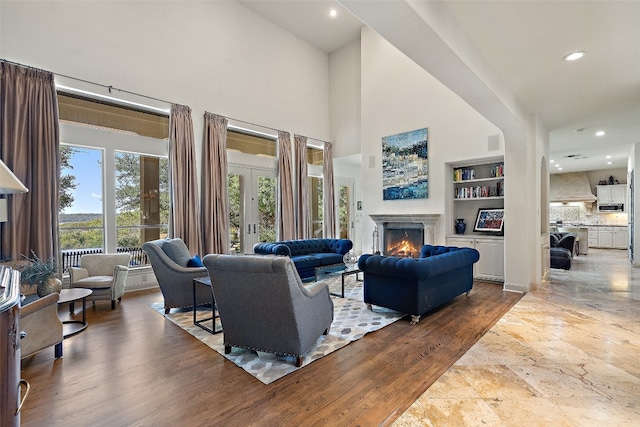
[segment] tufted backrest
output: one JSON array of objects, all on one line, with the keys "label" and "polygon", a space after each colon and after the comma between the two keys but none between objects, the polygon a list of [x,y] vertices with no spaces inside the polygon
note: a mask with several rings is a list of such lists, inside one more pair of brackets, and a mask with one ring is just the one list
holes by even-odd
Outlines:
[{"label": "tufted backrest", "polygon": [[420,257],[422,258],[426,258],[431,256],[438,255],[459,250],[463,248],[452,246],[443,246],[425,245],[421,248]]},{"label": "tufted backrest", "polygon": [[343,255],[353,248],[353,242],[348,239],[329,239],[321,238],[319,239],[303,239],[264,243],[259,243],[254,246],[254,252],[258,254],[271,254],[292,256],[296,256],[317,253],[337,253]]}]

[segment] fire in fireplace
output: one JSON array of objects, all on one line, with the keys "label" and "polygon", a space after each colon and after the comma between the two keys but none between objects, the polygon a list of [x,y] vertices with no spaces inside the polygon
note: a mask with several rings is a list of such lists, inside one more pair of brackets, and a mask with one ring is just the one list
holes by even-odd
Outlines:
[{"label": "fire in fireplace", "polygon": [[424,230],[421,225],[420,228],[412,227],[392,228],[388,225],[384,230],[384,255],[390,256],[409,257],[419,257],[420,250],[424,243]]}]

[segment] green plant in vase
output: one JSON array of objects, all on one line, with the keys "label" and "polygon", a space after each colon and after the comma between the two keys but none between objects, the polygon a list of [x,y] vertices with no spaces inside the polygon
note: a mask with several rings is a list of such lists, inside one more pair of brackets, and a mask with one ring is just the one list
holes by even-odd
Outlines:
[{"label": "green plant in vase", "polygon": [[32,251],[32,258],[25,257],[30,262],[21,270],[21,279],[22,283],[26,283],[32,285],[37,285],[37,293],[40,298],[54,292],[60,293],[62,286],[62,282],[57,278],[58,265],[52,257],[45,261],[40,258]]}]

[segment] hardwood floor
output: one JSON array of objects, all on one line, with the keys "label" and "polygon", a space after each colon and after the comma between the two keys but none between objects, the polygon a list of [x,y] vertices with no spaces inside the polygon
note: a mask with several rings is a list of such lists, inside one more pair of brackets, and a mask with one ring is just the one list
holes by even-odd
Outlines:
[{"label": "hardwood floor", "polygon": [[[32,386],[22,413],[22,426],[215,426],[303,426],[389,425],[399,416],[521,298],[521,294],[504,292],[499,284],[476,282],[470,297],[462,295],[449,304],[426,316],[415,327],[405,318],[268,385],[263,384],[151,309],[147,304],[163,299],[158,290],[127,293],[113,312],[107,302],[87,307],[88,329],[82,333],[64,341],[63,359],[54,360],[52,347],[22,360],[22,375]],[[64,306],[60,312],[63,317],[68,311]],[[82,317],[79,308],[75,318]]]}]

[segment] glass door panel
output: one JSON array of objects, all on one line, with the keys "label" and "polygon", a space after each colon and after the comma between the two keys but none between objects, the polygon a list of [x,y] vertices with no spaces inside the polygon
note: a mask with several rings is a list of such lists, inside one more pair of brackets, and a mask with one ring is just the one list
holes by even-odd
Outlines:
[{"label": "glass door panel", "polygon": [[336,179],[337,194],[338,207],[337,207],[339,226],[339,238],[348,239],[352,239],[354,226],[353,214],[354,204],[354,188],[355,184],[353,180],[340,179]]},{"label": "glass door panel", "polygon": [[228,185],[230,212],[230,254],[250,253],[254,244],[263,241],[276,241],[276,182],[275,171],[247,167],[229,166]]}]

